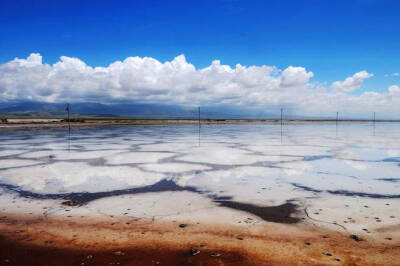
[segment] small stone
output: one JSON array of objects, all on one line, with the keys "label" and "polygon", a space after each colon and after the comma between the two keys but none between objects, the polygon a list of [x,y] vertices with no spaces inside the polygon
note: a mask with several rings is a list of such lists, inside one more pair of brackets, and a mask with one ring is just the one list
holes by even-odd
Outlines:
[{"label": "small stone", "polygon": [[312,244],[309,242],[304,243],[309,246]]},{"label": "small stone", "polygon": [[244,238],[241,236],[240,236],[235,237],[239,240],[243,240]]},{"label": "small stone", "polygon": [[384,239],[388,240],[392,240],[392,238],[390,237],[388,237]]},{"label": "small stone", "polygon": [[323,255],[328,256],[332,256],[332,254],[327,252],[326,253],[322,253]]},{"label": "small stone", "polygon": [[351,238],[357,242],[362,241],[362,240],[359,236],[355,235],[350,235],[350,239]]},{"label": "small stone", "polygon": [[113,254],[117,256],[121,256],[125,255],[125,253],[121,251],[115,251]]},{"label": "small stone", "polygon": [[218,253],[213,253],[209,255],[212,257],[218,257],[222,256]]},{"label": "small stone", "polygon": [[327,236],[323,235],[322,238],[327,239],[325,238],[329,238]]},{"label": "small stone", "polygon": [[85,258],[90,259],[94,258],[93,257],[93,255],[89,255]]},{"label": "small stone", "polygon": [[179,227],[181,228],[185,228],[186,226],[186,224],[180,224]]},{"label": "small stone", "polygon": [[65,201],[61,203],[62,205],[71,206],[76,206],[77,204],[77,203],[71,200],[66,200],[68,201]]},{"label": "small stone", "polygon": [[335,258],[336,261],[342,261],[338,258]]},{"label": "small stone", "polygon": [[194,256],[200,253],[200,251],[196,249],[192,248],[190,250],[190,255],[193,256]]}]

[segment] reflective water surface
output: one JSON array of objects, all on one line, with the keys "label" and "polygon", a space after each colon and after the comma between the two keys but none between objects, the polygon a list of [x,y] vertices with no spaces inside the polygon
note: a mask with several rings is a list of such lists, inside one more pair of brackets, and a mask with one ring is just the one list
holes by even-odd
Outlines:
[{"label": "reflective water surface", "polygon": [[185,217],[207,216],[211,220],[215,213],[225,214],[234,223],[248,223],[265,221],[291,223],[301,222],[331,227],[338,230],[361,230],[368,226],[369,231],[382,225],[389,226],[400,222],[395,212],[400,206],[400,123],[378,123],[374,126],[370,123],[322,123],[259,124],[202,125],[201,130],[195,125],[141,126],[125,126],[74,128],[70,135],[63,129],[0,129],[0,173],[1,207],[3,211],[34,211],[31,205],[35,203],[47,215],[56,213],[66,208],[59,203],[70,199],[76,210],[112,215],[131,215],[156,219],[173,219],[178,216]]}]

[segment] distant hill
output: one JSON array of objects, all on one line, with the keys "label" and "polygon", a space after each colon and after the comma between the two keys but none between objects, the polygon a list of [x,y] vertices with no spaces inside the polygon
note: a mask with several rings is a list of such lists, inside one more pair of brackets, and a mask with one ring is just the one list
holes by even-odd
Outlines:
[{"label": "distant hill", "polygon": [[[197,107],[185,107],[173,105],[149,104],[112,104],[90,103],[75,103],[70,105],[70,115],[101,117],[126,117],[149,118],[197,118],[198,114]],[[62,116],[66,115],[66,103],[27,102],[20,102],[10,103],[4,102],[0,104],[0,115],[27,116]],[[271,117],[260,111],[252,111],[227,107],[202,107],[201,114],[203,118],[260,118]]]}]

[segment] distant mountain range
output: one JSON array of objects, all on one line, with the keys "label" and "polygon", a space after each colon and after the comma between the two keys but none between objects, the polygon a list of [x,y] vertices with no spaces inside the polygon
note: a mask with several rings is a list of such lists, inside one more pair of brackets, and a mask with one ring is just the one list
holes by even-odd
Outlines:
[{"label": "distant mountain range", "polygon": [[[197,118],[198,111],[197,107],[185,107],[173,105],[149,104],[112,104],[90,103],[75,103],[70,105],[70,115],[101,117],[122,117],[151,118]],[[0,115],[25,116],[66,116],[66,103],[27,102],[15,102],[13,103],[7,102],[0,103]],[[246,110],[229,107],[202,107],[200,115],[204,118],[256,118],[275,117],[260,111]]]}]

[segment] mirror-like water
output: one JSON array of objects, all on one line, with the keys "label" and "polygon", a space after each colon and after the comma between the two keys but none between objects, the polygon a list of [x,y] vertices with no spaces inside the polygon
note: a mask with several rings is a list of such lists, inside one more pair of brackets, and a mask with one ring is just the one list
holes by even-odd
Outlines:
[{"label": "mirror-like water", "polygon": [[[375,127],[367,123],[295,123],[285,125],[273,124],[202,125],[200,133],[196,125],[140,126],[77,128],[70,135],[62,129],[34,130],[0,130],[0,183],[3,211],[16,204],[24,209],[22,202],[44,201],[57,213],[60,204],[51,207],[52,202],[69,200],[78,208],[102,213],[120,197],[132,197],[136,203],[143,198],[142,207],[136,206],[135,216],[165,217],[189,212],[195,215],[197,210],[203,213],[205,208],[234,210],[251,214],[260,219],[274,222],[295,223],[301,221],[348,229],[359,230],[367,224],[375,226],[376,216],[387,225],[398,223],[398,218],[393,215],[395,208],[399,206],[400,192],[400,123],[378,123]],[[124,210],[126,202],[122,200],[119,208]],[[167,205],[168,200],[176,200],[174,205]],[[115,208],[109,213],[118,212]]]}]

